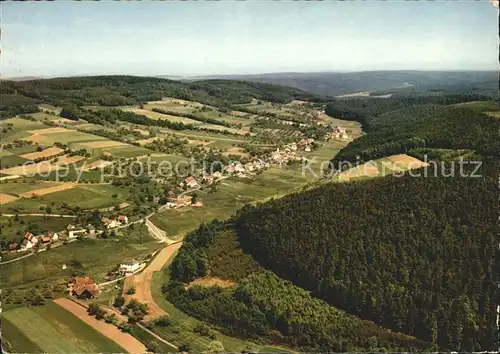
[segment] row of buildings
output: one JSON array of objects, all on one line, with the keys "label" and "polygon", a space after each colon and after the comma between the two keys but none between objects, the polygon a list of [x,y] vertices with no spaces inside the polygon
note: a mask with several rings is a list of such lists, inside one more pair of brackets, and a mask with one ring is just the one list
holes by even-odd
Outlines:
[{"label": "row of buildings", "polygon": [[105,228],[110,229],[128,224],[129,220],[127,216],[123,215],[119,215],[119,216],[113,219],[108,218],[104,217],[101,220],[101,221]]},{"label": "row of buildings", "polygon": [[44,248],[53,243],[57,243],[63,241],[67,241],[78,238],[80,236],[98,235],[102,231],[97,230],[90,224],[85,227],[76,226],[72,224],[68,224],[64,231],[56,232],[49,232],[35,236],[30,232],[26,232],[21,242],[19,243],[14,242],[9,245],[9,251],[15,252],[16,251],[26,251],[35,248]]}]

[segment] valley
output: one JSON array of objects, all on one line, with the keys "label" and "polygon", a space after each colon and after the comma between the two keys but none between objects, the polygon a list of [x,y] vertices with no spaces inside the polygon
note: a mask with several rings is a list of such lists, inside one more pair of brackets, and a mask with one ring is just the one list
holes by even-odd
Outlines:
[{"label": "valley", "polygon": [[[487,98],[468,95],[412,98],[329,98],[286,87],[225,80],[211,80],[189,83],[149,78],[112,76],[7,82],[2,93],[6,101],[0,122],[0,244],[2,251],[3,312],[7,320],[3,326],[4,344],[9,351],[117,351],[113,346],[168,351],[242,351],[261,352],[415,350],[447,349],[458,343],[463,350],[488,349],[493,281],[481,283],[486,299],[478,299],[473,284],[465,285],[442,269],[451,259],[440,242],[429,258],[412,259],[410,248],[436,243],[441,229],[453,247],[454,257],[470,262],[460,250],[466,243],[474,258],[480,251],[475,242],[491,243],[492,220],[482,208],[467,220],[455,218],[454,203],[468,210],[493,197],[484,191],[491,186],[492,155],[500,149],[490,129],[497,123],[498,109]],[[431,281],[427,273],[408,269],[430,263],[430,258],[440,260],[432,270],[462,300],[453,308],[461,317],[442,323],[410,308],[418,301],[410,293],[421,294],[428,311],[453,311],[428,301],[432,294],[419,289]],[[410,171],[432,168],[432,162],[446,163],[479,157],[485,164],[487,175],[475,182],[407,177]],[[94,332],[84,329],[85,336],[96,337],[94,348],[69,340],[53,343],[25,323],[34,316],[74,331],[99,321]],[[466,323],[466,332],[476,325],[479,335],[471,342],[460,332],[449,342],[439,334],[460,323],[469,314],[475,321]],[[491,273],[491,253],[475,264],[469,278],[480,279]],[[433,213],[441,207],[440,194],[449,199],[448,221]],[[462,226],[478,237],[456,240]],[[44,319],[47,309],[66,319]],[[460,189],[478,198],[468,201],[460,197]],[[400,270],[385,269],[386,263],[402,265]],[[82,293],[74,292],[77,282],[83,282]],[[414,322],[426,328],[416,331]],[[405,235],[398,242],[392,235]],[[390,284],[385,293],[380,284]],[[335,168],[341,161],[351,164]],[[30,340],[18,340],[21,333]],[[301,303],[300,308],[285,303]]]}]

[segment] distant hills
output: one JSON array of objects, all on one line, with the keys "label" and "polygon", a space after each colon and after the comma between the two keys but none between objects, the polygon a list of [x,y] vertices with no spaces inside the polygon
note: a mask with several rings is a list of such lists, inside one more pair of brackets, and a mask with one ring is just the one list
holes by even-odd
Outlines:
[{"label": "distant hills", "polygon": [[[465,92],[472,92],[492,95],[498,91],[498,73],[494,71],[366,71],[362,72],[329,72],[307,73],[275,73],[251,75],[219,75],[199,77],[183,77],[183,81],[191,81],[215,79],[222,79],[241,80],[268,83],[292,87],[322,95],[334,96],[358,92],[375,91],[379,92],[384,91],[411,93],[422,91],[448,91]],[[177,80],[182,80],[177,76],[157,76]]]}]

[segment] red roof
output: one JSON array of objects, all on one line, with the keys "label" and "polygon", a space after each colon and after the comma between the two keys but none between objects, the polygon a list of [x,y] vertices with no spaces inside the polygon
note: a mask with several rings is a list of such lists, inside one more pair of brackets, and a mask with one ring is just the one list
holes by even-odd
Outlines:
[{"label": "red roof", "polygon": [[26,232],[24,236],[25,239],[27,240],[31,239],[34,235],[32,233],[28,232]]},{"label": "red roof", "polygon": [[127,217],[123,215],[119,215],[118,218],[119,221],[124,221]]},{"label": "red roof", "polygon": [[73,291],[79,296],[85,292],[86,291],[87,291],[93,295],[94,295],[99,292],[98,286],[93,280],[88,277],[84,276],[80,277],[77,277],[73,278],[72,282],[73,286]]}]

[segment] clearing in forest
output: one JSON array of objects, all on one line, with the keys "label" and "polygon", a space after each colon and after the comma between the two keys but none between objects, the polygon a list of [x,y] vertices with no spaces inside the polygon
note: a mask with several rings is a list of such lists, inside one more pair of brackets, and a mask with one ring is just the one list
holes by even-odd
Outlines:
[{"label": "clearing in forest", "polygon": [[229,280],[225,280],[217,277],[213,277],[207,276],[209,277],[198,278],[189,283],[186,287],[186,289],[187,289],[194,286],[209,287],[215,287],[215,286],[223,288],[233,287],[237,285],[236,284],[235,282]]},{"label": "clearing in forest", "polygon": [[423,167],[429,164],[418,159],[408,155],[404,154],[397,155],[389,156],[388,159],[390,162],[385,163],[390,165],[388,167],[396,171],[412,169]]}]

